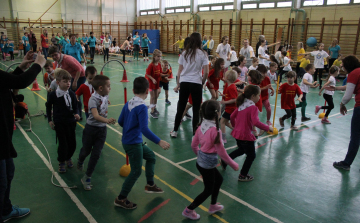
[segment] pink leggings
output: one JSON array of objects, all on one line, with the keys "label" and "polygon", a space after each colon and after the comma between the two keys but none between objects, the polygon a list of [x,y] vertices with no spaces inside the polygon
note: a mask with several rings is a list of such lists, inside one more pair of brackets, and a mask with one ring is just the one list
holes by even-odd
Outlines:
[{"label": "pink leggings", "polygon": [[267,114],[267,120],[269,121],[271,117],[271,107],[268,99],[264,100],[263,99],[262,103],[266,110]]}]

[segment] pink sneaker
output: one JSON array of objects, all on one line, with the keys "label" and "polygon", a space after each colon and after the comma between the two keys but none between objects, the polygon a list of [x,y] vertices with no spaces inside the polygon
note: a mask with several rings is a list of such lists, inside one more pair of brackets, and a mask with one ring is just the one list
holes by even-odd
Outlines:
[{"label": "pink sneaker", "polygon": [[200,219],[200,215],[195,212],[195,210],[190,210],[186,207],[182,213],[183,216],[190,219],[195,220],[196,220]]},{"label": "pink sneaker", "polygon": [[146,60],[149,61],[149,59]]},{"label": "pink sneaker", "polygon": [[208,213],[213,214],[220,211],[224,209],[224,206],[219,203],[217,203],[213,205],[210,205],[208,212]]},{"label": "pink sneaker", "polygon": [[324,117],[321,122],[324,124],[331,124],[331,122],[325,117]]},{"label": "pink sneaker", "polygon": [[317,116],[317,114],[321,108],[321,106],[316,106],[315,109],[315,113]]},{"label": "pink sneaker", "polygon": [[145,59],[144,57],[144,61],[145,63]]},{"label": "pink sneaker", "polygon": [[272,126],[272,123],[269,121],[268,121],[265,123],[269,126]]}]

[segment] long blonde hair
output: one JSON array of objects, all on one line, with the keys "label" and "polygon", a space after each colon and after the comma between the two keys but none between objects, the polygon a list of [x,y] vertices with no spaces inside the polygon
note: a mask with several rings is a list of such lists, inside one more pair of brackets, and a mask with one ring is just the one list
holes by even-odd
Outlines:
[{"label": "long blonde hair", "polygon": [[152,63],[155,64],[155,56],[161,56],[162,54],[162,52],[160,50],[156,49],[153,51],[153,58]]}]

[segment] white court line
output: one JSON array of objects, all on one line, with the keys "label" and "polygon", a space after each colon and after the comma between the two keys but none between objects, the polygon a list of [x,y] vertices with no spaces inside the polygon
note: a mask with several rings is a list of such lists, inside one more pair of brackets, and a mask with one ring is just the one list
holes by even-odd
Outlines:
[{"label": "white court line", "polygon": [[76,196],[72,191],[71,189],[67,188],[68,186],[64,181],[59,175],[58,173],[54,171],[53,167],[37,147],[29,137],[19,123],[16,123],[17,126],[29,143],[33,148],[35,151],[43,161],[48,168],[54,175],[57,180],[71,199],[88,220],[91,223],[97,223],[97,222],[90,213]]},{"label": "white court line", "polygon": [[[321,119],[320,119],[304,123],[297,127],[301,130],[300,128],[316,122],[321,121]],[[175,163],[178,165],[186,163],[197,159],[197,157],[193,157],[195,158],[191,158],[180,162]],[[266,135],[268,136],[261,137],[257,139],[257,141],[260,140],[274,136],[275,135]],[[291,128],[281,131],[280,130],[278,134],[286,132],[291,131]],[[225,150],[229,150],[237,147],[237,145],[231,147],[225,148]],[[341,113],[337,113],[330,116],[329,117],[329,118],[332,117],[339,115]],[[348,112],[352,111],[354,109],[349,109]]]}]

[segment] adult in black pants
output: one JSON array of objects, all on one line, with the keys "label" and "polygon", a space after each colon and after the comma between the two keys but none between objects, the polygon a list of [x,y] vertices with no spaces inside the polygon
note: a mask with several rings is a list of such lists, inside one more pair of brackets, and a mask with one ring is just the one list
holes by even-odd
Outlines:
[{"label": "adult in black pants", "polygon": [[33,52],[37,52],[37,40],[35,34],[32,34],[31,43],[31,47],[32,45]]},{"label": "adult in black pants", "polygon": [[93,36],[93,32],[90,32],[90,36],[88,40],[88,44],[90,48],[90,54],[91,60],[91,64],[95,63],[93,62],[95,53],[96,42],[96,38]]},{"label": "adult in black pants", "polygon": [[[0,70],[0,75],[2,79],[0,83],[0,116],[1,114],[0,123],[0,201],[0,222],[8,221],[13,218],[17,218],[25,216],[30,213],[30,209],[26,208],[20,208],[16,206],[13,206],[10,200],[10,194],[11,182],[14,176],[15,167],[12,159],[17,157],[17,153],[12,143],[12,139],[14,123],[13,102],[13,95],[10,89],[24,89],[32,83],[40,72],[46,61],[43,56],[38,55],[35,61],[33,61],[33,52],[28,52],[25,56],[21,64],[16,68],[12,74]],[[34,62],[34,63],[26,72],[25,70]]]},{"label": "adult in black pants", "polygon": [[126,63],[128,62],[125,60],[125,56],[127,48],[130,47],[131,47],[130,44],[130,42],[129,42],[131,38],[131,36],[128,36],[127,38],[121,46],[120,49],[121,53],[122,51],[123,57],[123,62]]},{"label": "adult in black pants", "polygon": [[[171,137],[176,138],[178,129],[190,94],[191,94],[193,102],[193,118],[192,120],[193,132],[194,135],[199,121],[199,114],[202,98],[202,87],[206,80],[208,76],[209,70],[207,54],[206,52],[202,50],[202,43],[201,36],[198,32],[193,32],[190,36],[188,43],[185,47],[185,51],[181,54],[178,63],[179,63],[179,67],[177,75],[177,85],[174,89],[175,92],[178,92],[180,88],[179,98],[176,117],[173,131],[170,132]],[[202,70],[205,72],[202,78]]]},{"label": "adult in black pants", "polygon": [[332,42],[331,46],[329,46],[328,51],[329,56],[330,54],[329,64],[328,62],[328,67],[331,67],[336,59],[337,59],[340,53],[341,49],[342,48],[338,45],[338,41],[335,37]]}]

